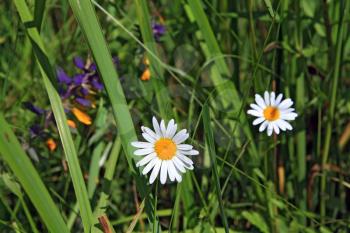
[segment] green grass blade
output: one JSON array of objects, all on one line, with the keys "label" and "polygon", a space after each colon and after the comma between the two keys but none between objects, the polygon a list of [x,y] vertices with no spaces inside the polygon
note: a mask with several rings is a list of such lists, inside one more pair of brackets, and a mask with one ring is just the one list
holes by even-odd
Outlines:
[{"label": "green grass blade", "polygon": [[[342,54],[344,29],[345,29],[344,24],[349,12],[349,5],[350,7],[349,1],[341,1],[339,4],[339,12],[341,12],[338,29],[335,53],[335,59],[333,76],[331,86],[332,87],[330,97],[330,105],[328,119],[326,126],[326,132],[324,144],[324,148],[322,158],[322,167],[324,167],[328,160],[329,153],[331,142],[331,136],[333,128],[333,123],[336,104],[338,86],[338,82],[340,74]],[[326,180],[327,176],[323,175],[321,178],[321,196],[320,209],[321,219],[323,223],[326,212],[326,202],[325,198]]]},{"label": "green grass blade", "polygon": [[133,162],[133,153],[134,149],[131,145],[131,142],[137,140],[136,133],[125,97],[124,93],[122,88],[106,43],[104,38],[97,18],[92,5],[90,1],[69,0],[73,12],[83,32],[91,50],[99,72],[100,73],[110,101],[121,139],[122,146],[126,156],[129,166],[130,173],[135,177],[138,190],[140,192],[141,198],[146,198],[145,208],[151,223],[155,218],[154,214],[153,199],[149,191],[145,177],[140,175]]},{"label": "green grass blade", "polygon": [[[296,147],[298,166],[298,187],[301,189],[298,191],[299,195],[299,203],[298,205],[301,210],[306,211],[306,192],[305,188],[307,184],[306,181],[306,175],[307,177],[306,170],[306,137],[305,122],[303,114],[302,116],[298,117],[297,121],[300,128],[297,133],[296,138],[297,147]],[[297,78],[296,85],[296,109],[299,111],[303,111],[305,108],[305,81],[304,76],[302,73],[301,76]],[[305,216],[300,217],[302,224],[306,224],[306,220]]]},{"label": "green grass blade", "polygon": [[22,206],[26,216],[28,220],[31,227],[31,229],[33,233],[37,233],[39,232],[37,228],[30,212],[27,205],[23,194],[19,184],[15,181],[12,178],[8,173],[3,173],[5,174],[0,175],[0,181],[2,178],[2,180],[10,191],[17,196]]},{"label": "green grass blade", "polygon": [[113,177],[115,170],[116,165],[120,154],[121,148],[121,140],[119,136],[118,136],[115,141],[112,148],[109,158],[106,164],[106,170],[104,176],[104,178],[107,182],[108,187],[104,187],[98,202],[97,207],[96,207],[94,212],[96,212],[97,216],[100,216],[106,212],[108,200],[109,198],[110,186],[112,182]]},{"label": "green grass blade", "polygon": [[93,225],[93,217],[91,207],[89,202],[88,195],[86,187],[75,148],[73,140],[71,134],[69,130],[65,113],[61,101],[60,97],[55,89],[52,85],[48,78],[44,76],[44,72],[42,72],[44,79],[45,86],[49,95],[51,105],[55,118],[63,147],[66,157],[76,196],[79,205],[79,209],[80,213],[83,223],[84,228],[84,232],[89,232]]},{"label": "green grass blade", "polygon": [[123,147],[126,152],[129,165],[134,174],[136,171],[133,166],[132,161],[133,148],[129,143],[137,139],[135,130],[122,88],[119,81],[116,71],[102,33],[94,11],[90,2],[88,1],[69,0],[73,12],[86,37],[88,44],[90,47],[98,67],[99,72],[101,75],[104,82],[107,93],[111,101],[113,112],[116,120],[121,137]]},{"label": "green grass blade", "polygon": [[98,143],[94,149],[92,153],[92,157],[91,158],[89,172],[88,184],[87,186],[89,198],[92,198],[97,185],[97,181],[99,177],[98,177],[100,170],[99,162],[103,152],[106,146],[106,145],[103,141],[99,143]]},{"label": "green grass blade", "polygon": [[35,24],[39,32],[40,32],[42,24],[44,13],[46,2],[46,0],[36,0],[35,3],[34,18]]},{"label": "green grass blade", "polygon": [[220,182],[220,180],[218,174],[215,149],[214,138],[211,125],[210,114],[208,104],[207,106],[207,102],[203,107],[203,123],[204,127],[206,144],[207,144],[211,161],[214,175],[214,180],[216,191],[217,198],[219,202],[219,205],[221,217],[223,224],[225,228],[225,232],[228,233],[229,229],[227,219],[225,213],[224,207],[222,201]]},{"label": "green grass blade", "polygon": [[38,32],[34,25],[30,25],[33,19],[24,0],[16,0],[15,4],[21,19],[26,28],[29,37],[32,43],[33,48],[40,67],[40,71],[42,75],[44,82],[50,101],[52,110],[55,118],[61,140],[68,164],[77,200],[79,204],[79,208],[84,228],[84,232],[90,232],[93,225],[93,217],[84,180],[83,177],[75,148],[69,128],[67,124],[67,121],[60,97],[55,89],[49,79],[56,80],[54,72],[45,53],[44,45]]},{"label": "green grass blade", "polygon": [[271,1],[269,0],[264,0],[264,2],[268,10],[271,17],[272,18],[276,18],[274,19],[279,20],[279,16],[278,16],[277,12],[274,11],[272,5]]},{"label": "green grass blade", "polygon": [[49,231],[54,233],[69,232],[62,217],[52,199],[49,193],[36,170],[28,157],[22,149],[18,141],[1,113],[0,114],[0,153],[3,159],[9,166],[27,194],[38,212]]}]

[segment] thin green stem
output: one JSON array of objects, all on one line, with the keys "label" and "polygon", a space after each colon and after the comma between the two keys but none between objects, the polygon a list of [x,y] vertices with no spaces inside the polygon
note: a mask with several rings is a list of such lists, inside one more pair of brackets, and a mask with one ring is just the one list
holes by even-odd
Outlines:
[{"label": "thin green stem", "polygon": [[[343,45],[343,35],[345,27],[344,22],[347,17],[349,10],[349,1],[345,0],[340,2],[339,7],[340,17],[337,35],[336,47],[335,50],[335,61],[334,66],[333,77],[331,80],[331,90],[330,97],[331,95],[328,119],[326,125],[326,133],[322,158],[322,167],[324,168],[328,161],[329,153],[331,142],[331,138],[333,127],[334,114],[335,112],[338,83],[341,70],[342,47]],[[320,209],[321,221],[323,224],[326,216],[326,182],[327,176],[325,173],[321,178],[321,196]],[[325,171],[323,168],[323,172]]]}]

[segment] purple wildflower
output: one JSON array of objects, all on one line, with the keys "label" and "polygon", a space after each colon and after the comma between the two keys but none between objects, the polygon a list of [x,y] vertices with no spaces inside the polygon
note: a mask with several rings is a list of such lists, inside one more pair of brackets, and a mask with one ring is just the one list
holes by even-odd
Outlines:
[{"label": "purple wildflower", "polygon": [[62,68],[58,67],[56,72],[57,72],[58,83],[59,82],[61,84],[69,85],[72,81],[72,79],[66,74]]},{"label": "purple wildflower", "polygon": [[77,97],[76,99],[75,97],[75,101],[79,103],[81,105],[85,107],[89,107],[91,106],[91,102],[90,100],[79,97]]},{"label": "purple wildflower", "polygon": [[85,74],[78,74],[74,76],[74,84],[80,86],[78,85],[82,85],[84,82],[84,80],[87,75]]},{"label": "purple wildflower", "polygon": [[95,63],[92,63],[89,68],[90,71],[96,72],[97,68]]},{"label": "purple wildflower", "polygon": [[82,70],[85,70],[85,65],[83,59],[80,57],[75,57],[74,59],[74,63],[76,67]]},{"label": "purple wildflower", "polygon": [[157,41],[159,41],[161,37],[165,34],[166,30],[166,29],[164,25],[153,22],[152,23],[152,29],[154,37]]},{"label": "purple wildflower", "polygon": [[33,124],[29,129],[30,137],[33,138],[41,135],[42,131],[43,130],[41,126],[37,124]]},{"label": "purple wildflower", "polygon": [[29,102],[25,102],[24,101],[23,106],[26,108],[39,116],[45,113],[45,110],[42,109],[36,106]]},{"label": "purple wildflower", "polygon": [[103,88],[104,87],[101,81],[100,80],[99,76],[95,75],[96,76],[91,76],[91,79],[90,79],[92,87],[99,91],[101,91]]}]

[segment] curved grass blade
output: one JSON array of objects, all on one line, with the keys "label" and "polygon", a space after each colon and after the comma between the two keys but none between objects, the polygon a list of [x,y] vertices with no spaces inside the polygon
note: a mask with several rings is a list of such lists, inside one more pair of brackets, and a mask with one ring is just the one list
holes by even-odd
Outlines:
[{"label": "curved grass blade", "polygon": [[136,185],[142,199],[146,198],[145,207],[150,222],[152,223],[156,220],[158,226],[160,226],[154,214],[153,198],[149,191],[149,187],[145,178],[140,175],[133,162],[133,154],[134,148],[132,147],[130,142],[137,140],[135,129],[132,120],[122,87],[117,74],[110,54],[93,7],[91,1],[68,0],[72,10],[84,34],[92,53],[107,92],[120,135],[122,146],[128,162],[130,174],[134,176],[136,180]]},{"label": "curved grass blade", "polygon": [[48,191],[44,185],[39,175],[30,160],[21,147],[21,146],[1,113],[0,114],[0,153],[5,162],[7,163],[20,183],[38,212],[49,231],[55,233],[68,233],[69,231],[58,209],[54,203]]},{"label": "curved grass blade", "polygon": [[89,201],[87,192],[74,144],[70,132],[62,103],[60,97],[55,89],[49,79],[56,80],[54,71],[53,70],[46,55],[43,43],[35,25],[32,25],[33,19],[27,6],[25,0],[14,0],[15,4],[23,24],[26,28],[29,37],[33,47],[34,52],[38,61],[41,73],[44,81],[45,87],[49,97],[52,109],[56,122],[67,161],[75,192],[78,203],[81,216],[83,222],[84,232],[90,232],[93,225],[93,217],[91,207]]},{"label": "curved grass blade", "polygon": [[[197,23],[203,38],[206,42],[201,44],[203,51],[208,61],[214,57],[217,57],[214,62],[211,78],[214,85],[217,91],[221,98],[222,105],[226,108],[230,107],[230,104],[233,104],[233,107],[237,110],[242,109],[242,101],[236,87],[232,81],[225,78],[231,77],[229,69],[225,61],[208,19],[204,11],[200,0],[189,0],[187,5],[184,7]],[[242,125],[242,128],[246,135],[248,139],[253,142],[249,146],[249,150],[252,157],[254,161],[259,161],[258,157],[259,158],[256,146],[254,142],[252,133],[249,126],[246,122],[248,122],[246,118],[246,114],[244,112],[240,111],[238,116]],[[237,145],[242,145],[237,136],[236,141]],[[232,129],[234,129],[238,126],[231,125]]]}]

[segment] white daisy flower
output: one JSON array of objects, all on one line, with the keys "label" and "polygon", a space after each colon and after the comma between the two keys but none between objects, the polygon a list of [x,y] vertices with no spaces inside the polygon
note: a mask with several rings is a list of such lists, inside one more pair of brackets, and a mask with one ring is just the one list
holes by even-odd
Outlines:
[{"label": "white daisy flower", "polygon": [[267,129],[267,135],[271,137],[273,130],[276,134],[280,134],[280,128],[282,131],[289,130],[293,129],[291,125],[288,121],[293,120],[298,116],[294,108],[291,108],[293,101],[289,98],[282,101],[283,94],[279,94],[276,98],[275,92],[267,93],[269,92],[265,91],[264,98],[258,94],[255,95],[256,104],[250,104],[252,109],[248,110],[247,113],[258,118],[253,121],[253,125],[261,124],[258,130],[261,132]]},{"label": "white daisy flower", "polygon": [[176,133],[177,129],[177,125],[173,119],[169,121],[167,128],[163,119],[159,124],[155,117],[152,119],[154,131],[147,127],[141,126],[142,135],[146,142],[132,142],[131,145],[139,149],[134,151],[134,155],[139,156],[144,156],[141,160],[137,162],[136,167],[145,166],[142,172],[145,176],[152,170],[149,181],[152,185],[160,172],[160,180],[162,184],[165,184],[169,175],[170,181],[182,182],[182,178],[181,173],[185,173],[186,169],[193,170],[193,161],[186,156],[193,155],[199,155],[198,151],[193,149],[193,146],[188,144],[182,144],[189,136],[186,129],[183,129]]}]

